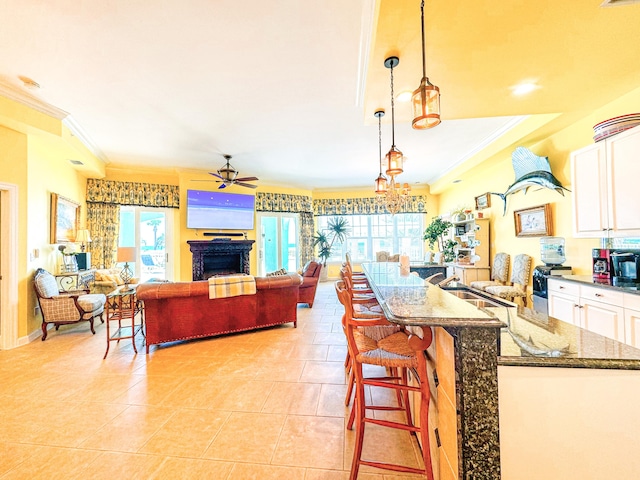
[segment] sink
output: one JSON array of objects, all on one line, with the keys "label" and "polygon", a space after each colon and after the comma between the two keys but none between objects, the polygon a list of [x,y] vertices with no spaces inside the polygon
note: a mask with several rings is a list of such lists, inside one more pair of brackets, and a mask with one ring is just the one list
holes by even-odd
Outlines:
[{"label": "sink", "polygon": [[457,286],[455,287],[442,287],[442,289],[455,296],[477,307],[511,307],[514,305],[495,298],[478,290],[473,290],[465,286]]}]

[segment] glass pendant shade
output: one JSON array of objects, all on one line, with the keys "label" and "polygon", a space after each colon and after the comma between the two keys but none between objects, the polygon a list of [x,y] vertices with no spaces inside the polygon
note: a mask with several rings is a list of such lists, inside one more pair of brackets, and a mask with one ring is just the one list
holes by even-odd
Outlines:
[{"label": "glass pendant shade", "polygon": [[387,153],[385,158],[387,167],[386,174],[393,177],[402,173],[403,171],[403,164],[404,160],[402,152],[401,152],[393,145],[388,153]]},{"label": "glass pendant shade", "polygon": [[378,178],[375,181],[375,193],[378,195],[385,195],[387,192],[387,181],[386,177],[383,176],[385,175],[380,174]]},{"label": "glass pendant shade", "polygon": [[419,88],[414,91],[412,97],[413,118],[412,125],[413,129],[427,129],[432,128],[441,123],[440,114],[440,93],[438,87],[430,83],[427,77],[423,77],[420,84]]}]

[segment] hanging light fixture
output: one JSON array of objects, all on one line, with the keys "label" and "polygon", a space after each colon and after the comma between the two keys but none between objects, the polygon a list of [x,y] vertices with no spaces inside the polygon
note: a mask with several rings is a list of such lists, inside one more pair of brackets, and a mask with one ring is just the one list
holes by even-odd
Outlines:
[{"label": "hanging light fixture", "polygon": [[386,59],[384,63],[385,67],[390,69],[391,87],[391,101],[392,123],[392,145],[390,150],[386,156],[386,161],[387,167],[386,174],[393,180],[394,175],[400,175],[403,171],[403,161],[404,161],[402,152],[397,149],[395,145],[394,117],[394,99],[393,68],[399,64],[399,58],[394,56]]},{"label": "hanging light fixture", "polygon": [[375,192],[378,197],[383,196],[387,193],[387,178],[383,175],[382,170],[382,158],[381,135],[381,117],[385,114],[384,110],[377,110],[374,114],[378,120],[379,132],[379,167],[380,165],[379,175],[375,181]]},{"label": "hanging light fixture", "polygon": [[410,193],[411,189],[408,183],[401,184],[396,182],[396,178],[392,177],[387,186],[386,194],[377,195],[377,201],[384,206],[389,213],[393,215],[403,210],[407,204],[410,197]]},{"label": "hanging light fixture", "polygon": [[432,128],[441,123],[440,114],[440,92],[438,87],[430,83],[426,75],[425,33],[424,14],[424,0],[422,0],[421,5],[422,46],[422,56],[423,76],[419,87],[413,93],[412,98],[413,116],[412,127],[415,129],[427,129]]}]

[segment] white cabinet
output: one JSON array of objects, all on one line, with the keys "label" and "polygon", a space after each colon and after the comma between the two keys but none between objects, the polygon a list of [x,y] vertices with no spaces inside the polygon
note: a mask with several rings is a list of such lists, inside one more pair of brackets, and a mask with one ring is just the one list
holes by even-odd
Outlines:
[{"label": "white cabinet", "polygon": [[548,281],[548,295],[549,315],[560,320],[579,326],[585,329],[609,338],[622,342],[626,342],[625,313],[623,306],[624,294],[620,291],[579,284],[551,278]]},{"label": "white cabinet", "polygon": [[630,345],[635,347],[640,348],[640,295],[631,294],[625,293],[623,299],[623,303],[625,319],[625,342]]},{"label": "white cabinet", "polygon": [[573,211],[573,227],[575,237],[611,237],[640,236],[640,202],[632,200],[638,196],[637,179],[640,175],[640,162],[636,161],[640,147],[640,127],[636,127],[574,152],[571,155]]}]

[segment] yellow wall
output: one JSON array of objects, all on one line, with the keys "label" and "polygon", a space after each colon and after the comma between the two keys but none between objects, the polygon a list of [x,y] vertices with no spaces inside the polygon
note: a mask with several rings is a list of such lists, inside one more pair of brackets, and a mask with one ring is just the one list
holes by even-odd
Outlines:
[{"label": "yellow wall", "polygon": [[[545,189],[537,190],[531,189],[527,194],[521,191],[508,197],[506,213],[503,217],[503,201],[497,196],[491,196],[491,207],[481,211],[491,219],[491,254],[501,251],[514,255],[525,252],[534,258],[534,265],[541,265],[539,242],[539,237],[519,238],[515,236],[514,211],[547,203],[551,204],[553,224],[553,235],[565,237],[567,259],[565,264],[573,267],[575,274],[591,274],[591,249],[600,246],[600,239],[574,239],[572,228],[572,207],[571,194],[567,192],[563,196],[551,190]],[[585,116],[579,121],[551,136],[535,143],[523,145],[538,155],[549,157],[552,172],[564,187],[570,189],[570,153],[593,142],[593,125],[612,117],[640,111],[640,88]],[[463,182],[451,185],[440,194],[440,214],[448,212],[460,204],[474,205],[474,197],[486,192],[505,192],[515,179],[510,156],[503,154],[501,158],[492,157],[485,163],[470,170],[460,177]]]}]

